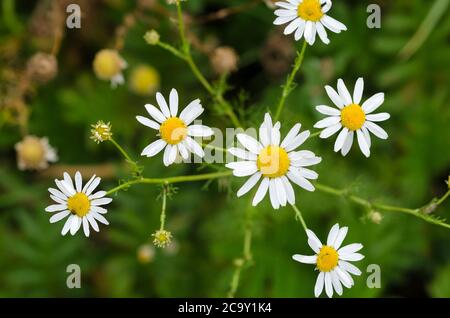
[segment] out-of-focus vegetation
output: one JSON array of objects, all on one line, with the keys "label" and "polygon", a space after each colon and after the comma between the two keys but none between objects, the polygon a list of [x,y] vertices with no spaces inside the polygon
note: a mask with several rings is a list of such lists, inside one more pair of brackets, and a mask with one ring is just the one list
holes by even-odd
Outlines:
[{"label": "out-of-focus vegetation", "polygon": [[[89,139],[90,125],[100,119],[112,123],[114,136],[144,167],[145,177],[164,177],[208,171],[209,167],[193,164],[181,164],[164,168],[161,155],[151,158],[138,157],[142,149],[154,138],[152,132],[136,122],[135,116],[144,112],[143,104],[154,101],[154,95],[142,96],[130,87],[130,77],[136,67],[146,65],[157,71],[160,90],[166,95],[173,86],[178,89],[182,104],[199,97],[206,108],[203,120],[207,125],[223,129],[230,125],[213,106],[213,102],[183,61],[144,41],[143,36],[148,29],[156,29],[164,41],[177,45],[179,41],[175,23],[176,9],[162,1],[141,0],[67,1],[25,1],[2,0],[0,23],[0,167],[0,296],[92,296],[115,297],[226,296],[233,271],[233,260],[241,254],[243,233],[249,195],[237,200],[234,194],[243,181],[234,178],[208,184],[182,183],[167,205],[167,228],[174,236],[174,244],[165,249],[156,249],[151,242],[151,233],[159,228],[160,186],[138,185],[116,195],[107,215],[110,225],[86,239],[80,231],[75,237],[60,235],[62,223],[50,224],[44,208],[50,204],[47,189],[66,167],[95,170],[103,177],[102,188],[109,189],[128,173],[120,154],[108,143],[96,144]],[[398,0],[394,1],[337,1],[333,1],[332,16],[346,24],[349,31],[330,35],[331,44],[327,46],[319,42],[307,49],[304,63],[282,115],[283,133],[297,121],[310,130],[319,117],[312,106],[330,103],[323,88],[327,84],[334,86],[338,77],[353,84],[360,75],[365,79],[365,98],[381,90],[387,95],[382,109],[392,115],[383,125],[389,134],[388,141],[373,140],[371,157],[367,159],[354,147],[346,158],[334,153],[331,140],[310,139],[306,145],[324,159],[317,167],[319,181],[350,191],[372,201],[416,208],[446,192],[450,165],[449,111],[450,25],[447,1]],[[348,201],[319,192],[308,193],[296,187],[297,202],[310,228],[323,238],[336,221],[351,228],[346,242],[362,242],[365,259],[357,264],[363,271],[353,288],[344,292],[347,297],[412,296],[450,297],[450,231],[405,214],[383,213],[379,224],[373,222],[367,210]],[[226,94],[247,126],[259,125],[264,112],[275,107],[298,44],[272,25],[274,14],[262,1],[224,0],[188,0],[184,5],[188,37],[193,44],[194,58],[208,79],[215,80],[217,76],[210,64],[210,57],[216,46],[231,46],[239,56],[238,70],[229,77],[230,89]],[[316,276],[313,268],[293,261],[291,254],[309,252],[304,233],[289,207],[274,212],[267,198],[252,212],[253,220],[252,265],[243,271],[237,295],[247,297],[311,297]],[[59,162],[40,172],[18,171],[14,146],[27,133],[49,138],[50,144],[58,150]],[[125,71],[125,84],[113,90],[108,82],[97,79],[92,70],[92,62],[97,50],[118,47],[129,67]],[[27,60],[38,51],[56,54],[58,69],[54,79],[37,84],[23,83]],[[81,29],[64,29],[66,10],[52,12],[54,2],[62,9],[69,3],[79,3],[83,12]],[[435,21],[425,20],[432,26],[418,47],[407,45],[437,1],[447,13],[434,15]],[[368,289],[365,285],[367,264],[379,264],[382,272],[380,289]],[[379,3],[382,16],[381,29],[366,28],[367,4]],[[66,267],[78,263],[82,269],[82,289],[68,289]],[[438,216],[450,218],[448,201],[434,211]],[[242,8],[222,18],[214,12],[235,7]],[[26,92],[18,100],[13,93],[26,84]],[[25,117],[15,117],[25,108]],[[6,103],[16,105],[6,110]]]}]

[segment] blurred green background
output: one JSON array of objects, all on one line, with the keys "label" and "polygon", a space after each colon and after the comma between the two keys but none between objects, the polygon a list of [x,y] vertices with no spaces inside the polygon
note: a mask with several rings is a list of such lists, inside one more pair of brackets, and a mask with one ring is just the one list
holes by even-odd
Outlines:
[{"label": "blurred green background", "polygon": [[[165,250],[153,247],[150,236],[159,226],[160,200],[156,200],[161,188],[148,185],[136,186],[115,196],[107,215],[110,226],[101,226],[100,232],[85,239],[80,230],[75,237],[60,235],[62,223],[50,224],[44,208],[51,203],[46,189],[54,184],[52,172],[18,171],[14,145],[22,139],[20,127],[10,123],[3,109],[0,124],[0,297],[80,297],[221,297],[226,295],[233,271],[233,260],[241,254],[245,214],[251,194],[236,200],[235,193],[243,182],[242,178],[227,179],[205,185],[201,183],[183,183],[168,204],[166,229],[174,234],[174,244]],[[365,80],[364,99],[379,91],[385,92],[386,99],[381,111],[390,112],[391,118],[382,125],[390,135],[387,141],[373,139],[371,158],[365,159],[355,145],[346,158],[332,152],[333,139],[311,139],[304,146],[324,158],[316,168],[320,182],[342,188],[373,201],[415,208],[444,193],[450,169],[449,109],[450,25],[448,1],[399,0],[393,1],[351,1],[335,0],[330,15],[347,25],[348,31],[338,34],[329,33],[331,43],[327,46],[319,42],[307,48],[305,60],[297,80],[298,85],[289,97],[281,118],[283,135],[297,121],[310,130],[319,117],[313,106],[330,103],[323,88],[327,83],[335,87],[337,78],[343,78],[350,88],[361,75]],[[136,122],[135,115],[144,114],[144,103],[154,103],[154,96],[142,97],[130,91],[128,83],[112,91],[109,83],[96,78],[91,67],[95,53],[100,49],[114,46],[116,28],[123,23],[126,15],[137,10],[140,16],[128,30],[121,54],[128,63],[125,80],[136,65],[147,64],[157,69],[161,78],[161,91],[166,95],[173,86],[179,90],[181,105],[199,97],[206,109],[203,120],[207,125],[223,129],[231,125],[213,108],[213,102],[183,62],[159,48],[146,44],[142,37],[147,29],[156,28],[164,41],[177,45],[179,41],[173,19],[176,9],[162,1],[58,1],[80,4],[83,13],[81,29],[65,29],[58,55],[58,75],[53,81],[32,88],[23,100],[30,111],[28,132],[40,136],[47,136],[59,153],[60,161],[51,167],[92,165],[103,168],[113,166],[112,173],[105,175],[101,188],[110,189],[127,173],[119,153],[108,143],[97,145],[89,139],[90,125],[100,119],[112,122],[115,138],[145,166],[144,176],[163,177],[212,171],[214,167],[182,164],[164,168],[161,154],[153,158],[138,158],[141,151],[154,137],[154,133]],[[384,213],[380,225],[372,222],[363,208],[347,201],[320,192],[308,193],[296,187],[296,198],[309,227],[323,239],[336,221],[350,228],[346,243],[362,242],[365,259],[356,264],[363,272],[352,289],[344,291],[344,297],[450,297],[450,231],[404,214]],[[238,70],[231,75],[227,98],[232,100],[247,126],[258,126],[265,111],[274,109],[297,44],[273,26],[274,14],[262,1],[216,0],[188,0],[185,6],[188,32],[205,47],[204,52],[195,49],[194,57],[209,80],[216,79],[209,62],[208,47],[223,45],[234,47],[240,58]],[[237,297],[312,297],[316,274],[312,267],[292,261],[291,254],[310,254],[304,233],[289,207],[274,212],[267,197],[252,213],[254,220],[253,265],[243,271]],[[44,26],[51,20],[44,14],[53,1],[2,0],[0,24],[0,93],[5,101],[9,87],[17,85],[28,58],[38,51],[50,52],[53,41],[52,29]],[[82,272],[82,289],[68,289],[66,267],[70,264],[80,264]],[[367,6],[371,2],[381,6],[381,29],[366,28]],[[381,289],[366,288],[367,264],[379,264],[381,268]],[[220,19],[208,18],[219,9],[239,6],[250,2],[241,12]],[[423,41],[414,36],[434,5],[438,7],[420,30]],[[450,218],[449,205],[447,201],[435,213]]]}]

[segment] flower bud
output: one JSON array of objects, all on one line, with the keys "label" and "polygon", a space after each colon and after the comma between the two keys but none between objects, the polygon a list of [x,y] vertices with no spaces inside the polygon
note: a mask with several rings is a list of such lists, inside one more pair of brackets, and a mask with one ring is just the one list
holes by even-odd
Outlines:
[{"label": "flower bud", "polygon": [[31,57],[28,61],[27,66],[27,72],[32,80],[42,84],[46,83],[55,78],[58,72],[58,64],[56,59],[53,55],[41,52],[38,52]]},{"label": "flower bud", "polygon": [[160,36],[158,32],[156,30],[152,29],[152,30],[147,31],[144,36],[144,40],[150,45],[155,45],[159,42]]},{"label": "flower bud", "polygon": [[210,57],[210,62],[215,72],[220,75],[230,73],[237,70],[238,56],[233,48],[229,47],[219,47],[215,49]]}]

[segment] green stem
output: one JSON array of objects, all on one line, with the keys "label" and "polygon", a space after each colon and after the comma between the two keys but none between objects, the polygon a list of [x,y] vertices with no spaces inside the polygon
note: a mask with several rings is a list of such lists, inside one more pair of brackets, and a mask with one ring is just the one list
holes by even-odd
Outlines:
[{"label": "green stem", "polygon": [[208,144],[202,143],[202,144],[205,148],[209,148],[220,152],[227,153],[227,149],[211,145],[212,144]]},{"label": "green stem", "polygon": [[122,184],[108,191],[107,194],[108,195],[136,184],[168,184],[185,182],[206,180],[224,177],[230,176],[232,173],[232,171],[223,171],[219,172],[202,174],[197,175],[179,176],[163,178],[142,178],[129,181]]},{"label": "green stem", "polygon": [[317,132],[310,134],[309,138],[313,138],[319,136],[321,132],[322,131],[317,131]]},{"label": "green stem", "polygon": [[[441,226],[450,229],[450,224],[445,223],[444,221],[433,217],[428,214],[422,212],[420,208],[413,209],[409,208],[394,206],[383,204],[373,203],[365,199],[358,196],[349,194],[347,190],[338,189],[325,185],[319,183],[315,183],[316,189],[325,193],[331,194],[337,196],[344,197],[357,204],[369,208],[376,209],[389,212],[398,212],[407,214],[412,215],[425,221],[432,224]],[[442,203],[448,198],[450,194],[450,189],[440,198],[436,200],[436,205],[440,205]]]},{"label": "green stem", "polygon": [[177,57],[183,60],[186,60],[186,56],[180,51],[176,48],[169,44],[161,41],[158,41],[157,45],[162,48],[168,51]]},{"label": "green stem", "polygon": [[187,55],[189,55],[190,49],[189,43],[186,38],[185,34],[183,17],[182,12],[180,1],[176,1],[178,18],[178,24],[179,32],[182,43],[183,52]]},{"label": "green stem", "polygon": [[166,185],[163,186],[162,203],[162,208],[160,218],[160,229],[161,231],[164,230],[166,217],[166,206],[167,190]]},{"label": "green stem", "polygon": [[305,231],[306,233],[308,228],[304,220],[301,212],[295,205],[291,205],[295,212],[296,217],[300,222],[302,226]]},{"label": "green stem", "polygon": [[239,286],[240,281],[241,273],[244,268],[252,263],[253,256],[251,251],[253,231],[253,216],[252,211],[251,200],[247,209],[246,218],[246,222],[244,230],[243,251],[242,257],[235,259],[234,263],[235,267],[232,277],[229,291],[227,295],[228,298],[234,298],[236,293]]},{"label": "green stem", "polygon": [[109,139],[109,140],[121,153],[129,163],[134,164],[135,164],[135,161],[131,159],[131,158],[125,150],[112,138]]},{"label": "green stem", "polygon": [[276,111],[274,118],[274,122],[278,120],[281,113],[285,104],[286,99],[292,90],[295,77],[301,66],[304,58],[307,43],[305,40],[302,47],[300,53],[297,52],[297,56],[295,61],[294,66],[291,72],[287,78],[285,85],[283,87],[282,95],[281,95]]}]

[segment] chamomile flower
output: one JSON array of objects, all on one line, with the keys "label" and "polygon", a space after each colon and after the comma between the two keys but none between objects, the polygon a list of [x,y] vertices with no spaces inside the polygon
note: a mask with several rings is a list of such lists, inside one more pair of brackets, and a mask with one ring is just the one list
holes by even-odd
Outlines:
[{"label": "chamomile flower", "polygon": [[337,92],[330,86],[325,86],[326,92],[338,109],[324,105],[316,106],[316,110],[321,113],[330,116],[317,122],[313,127],[323,129],[320,135],[321,138],[328,138],[341,130],[334,144],[334,152],[340,151],[344,157],[349,151],[352,145],[355,133],[360,148],[362,152],[366,157],[370,157],[371,138],[369,132],[380,138],[387,139],[388,135],[385,130],[374,122],[384,121],[390,118],[390,114],[385,112],[374,114],[371,113],[384,103],[384,93],[377,93],[360,105],[362,97],[364,83],[363,78],[359,78],[356,82],[352,97],[347,89],[342,79],[338,79]]},{"label": "chamomile flower", "polygon": [[178,153],[184,159],[188,159],[191,152],[200,157],[204,157],[204,152],[201,146],[191,137],[208,137],[214,134],[212,129],[206,126],[198,124],[190,125],[195,119],[203,113],[204,109],[201,104],[199,99],[192,101],[178,114],[178,107],[179,101],[178,94],[176,89],[172,89],[170,93],[168,105],[161,92],[156,94],[156,99],[160,109],[150,104],[146,104],[145,107],[152,119],[138,115],[136,119],[142,124],[153,129],[158,130],[161,138],[145,147],[141,154],[142,156],[153,157],[164,149],[163,162],[165,166],[171,165],[176,160]]},{"label": "chamomile flower", "polygon": [[48,139],[46,137],[42,138],[37,137],[32,135],[26,135],[21,142],[16,143],[15,147],[17,154],[17,162],[19,170],[42,170],[48,168],[49,163],[57,162],[58,158],[56,150],[50,146]]},{"label": "chamomile flower", "polygon": [[329,44],[329,41],[326,28],[335,33],[339,33],[347,29],[345,25],[326,14],[331,8],[332,4],[331,0],[287,0],[278,2],[274,4],[282,9],[276,9],[274,13],[277,17],[274,21],[274,25],[279,25],[288,24],[284,30],[284,34],[287,35],[293,33],[296,41],[300,40],[303,36],[308,44],[313,45],[317,34],[325,44]]},{"label": "chamomile flower", "polygon": [[101,206],[111,203],[112,199],[105,197],[106,191],[100,191],[94,192],[102,179],[93,175],[83,188],[82,183],[82,177],[80,172],[76,172],[74,184],[69,174],[65,171],[63,180],[54,179],[58,189],[53,188],[49,188],[50,196],[56,203],[47,207],[44,211],[54,213],[50,219],[50,223],[54,223],[68,217],[63,227],[61,234],[66,235],[69,231],[73,236],[82,226],[85,236],[89,236],[91,226],[97,233],[99,230],[97,221],[106,225],[110,224],[103,215],[107,213],[107,210]]},{"label": "chamomile flower", "polygon": [[311,230],[307,230],[308,244],[316,254],[311,256],[296,254],[291,257],[296,261],[307,264],[314,264],[320,272],[316,281],[314,291],[315,297],[319,297],[325,286],[325,291],[328,297],[333,297],[333,289],[338,295],[342,295],[343,291],[342,285],[350,289],[355,284],[350,274],[360,276],[361,272],[358,268],[349,262],[358,261],[364,258],[363,254],[357,253],[364,245],[355,243],[340,247],[348,231],[348,227],[343,227],[339,228],[339,224],[335,224],[331,229],[328,235],[326,245],[323,245],[317,237]]},{"label": "chamomile flower", "polygon": [[93,63],[93,69],[95,73],[99,79],[106,80],[110,81],[113,88],[124,83],[123,71],[127,66],[126,62],[119,54],[116,50],[108,49],[103,49],[96,53]]},{"label": "chamomile flower", "polygon": [[308,150],[295,151],[310,135],[309,131],[300,132],[301,124],[296,123],[280,143],[280,128],[281,124],[278,122],[272,125],[272,118],[266,112],[264,121],[259,129],[259,141],[246,134],[238,134],[236,139],[247,149],[231,148],[227,151],[243,161],[227,163],[226,167],[232,169],[235,176],[242,177],[251,176],[237,192],[237,196],[240,197],[249,191],[257,184],[259,180],[262,180],[254,197],[253,202],[254,207],[263,199],[267,192],[269,192],[270,200],[274,210],[287,204],[295,204],[295,195],[291,182],[309,191],[315,191],[314,187],[308,179],[317,179],[319,174],[304,167],[318,164],[322,160],[312,152]]}]

